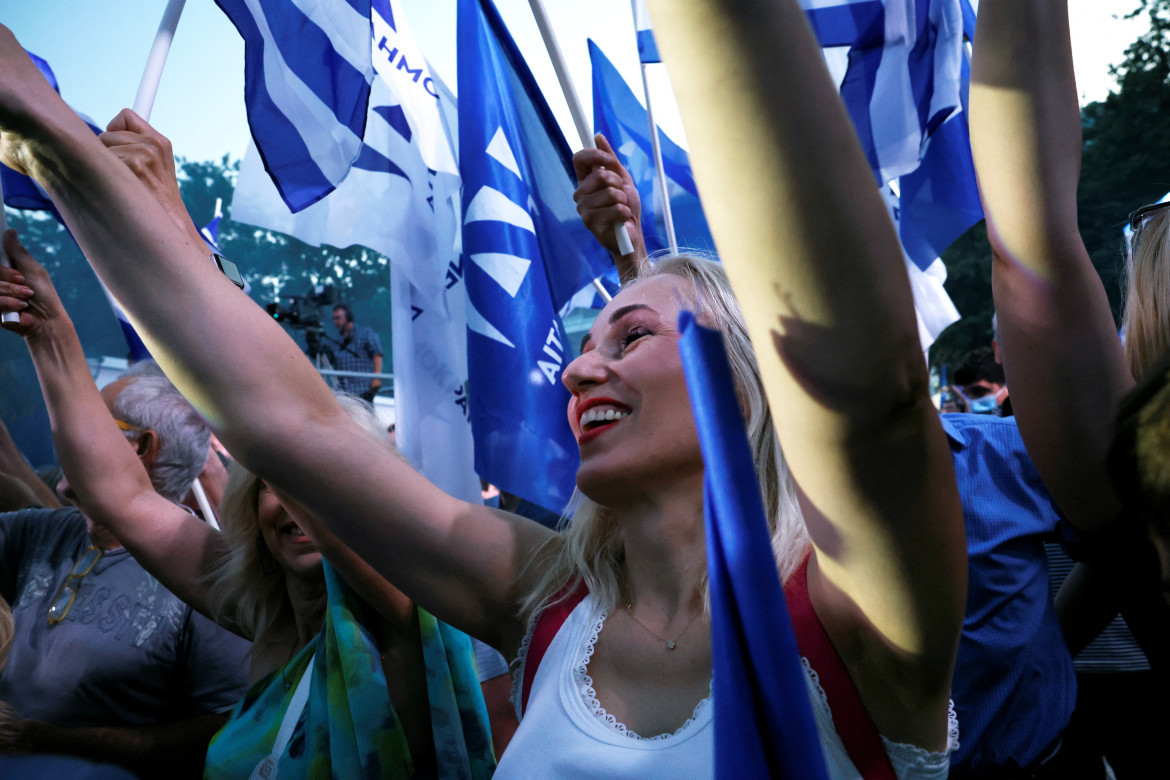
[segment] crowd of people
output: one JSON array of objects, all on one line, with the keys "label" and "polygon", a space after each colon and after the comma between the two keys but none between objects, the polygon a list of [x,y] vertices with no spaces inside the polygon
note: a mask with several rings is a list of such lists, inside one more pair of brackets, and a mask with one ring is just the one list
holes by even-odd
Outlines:
[{"label": "crowd of people", "polygon": [[[12,268],[0,268],[0,310],[20,315],[3,326],[24,339],[43,391],[64,478],[53,492],[0,440],[0,576],[0,702],[0,774],[26,777],[195,775],[211,777],[709,777],[715,772],[715,739],[702,458],[678,348],[680,313],[722,333],[785,594],[798,631],[825,637],[833,658],[804,659],[805,690],[829,778],[1158,778],[1168,616],[1158,566],[1170,576],[1169,318],[1165,316],[1170,209],[1136,212],[1125,347],[1076,228],[1081,136],[1065,2],[982,0],[974,53],[970,132],[993,248],[996,344],[954,375],[969,413],[940,414],[931,397],[901,246],[818,47],[796,0],[656,0],[656,32],[675,87],[720,262],[691,254],[645,257],[637,189],[606,141],[575,156],[579,214],[617,262],[624,285],[599,314],[563,377],[581,459],[576,492],[557,529],[440,492],[398,455],[366,402],[332,391],[286,332],[215,269],[182,206],[168,142],[128,110],[97,138],[58,98],[9,31],[0,27],[0,157],[44,186],[90,262],[156,356],[99,391],[50,277],[11,232],[3,237]],[[1121,631],[1137,666],[1110,668],[1108,685],[1087,684],[1080,653],[1107,626]],[[336,352],[353,351],[358,372],[381,372],[381,347],[338,306]],[[511,665],[513,714],[505,704],[493,649]],[[636,254],[619,256],[614,227],[634,232]],[[1050,560],[1064,554],[1072,574],[1050,584]],[[370,398],[378,384],[362,377],[347,391]]]}]

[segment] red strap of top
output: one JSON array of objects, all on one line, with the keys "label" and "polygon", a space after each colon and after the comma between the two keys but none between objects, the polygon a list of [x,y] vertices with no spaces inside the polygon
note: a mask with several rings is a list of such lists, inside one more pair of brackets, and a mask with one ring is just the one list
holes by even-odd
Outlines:
[{"label": "red strap of top", "polygon": [[864,780],[896,780],[896,776],[882,740],[848,672],[813,608],[808,590],[807,575],[809,557],[807,556],[798,570],[785,584],[785,596],[800,652],[818,674],[820,684],[826,695],[835,728],[851,760]]},{"label": "red strap of top", "polygon": [[520,710],[521,716],[525,712],[535,676],[541,661],[553,639],[575,607],[580,603],[589,591],[582,579],[570,593],[571,586],[567,586],[552,599],[552,605],[542,610],[536,619],[536,623],[526,653],[522,678]]}]

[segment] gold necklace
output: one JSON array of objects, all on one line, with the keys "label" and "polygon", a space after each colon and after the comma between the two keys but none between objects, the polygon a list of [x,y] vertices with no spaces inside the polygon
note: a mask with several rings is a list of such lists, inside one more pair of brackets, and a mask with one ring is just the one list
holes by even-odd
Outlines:
[{"label": "gold necklace", "polygon": [[703,611],[701,610],[695,614],[681,632],[672,640],[666,638],[652,630],[635,617],[632,611],[632,604],[626,604],[626,611],[628,616],[648,633],[655,637],[664,643],[668,651],[675,650],[677,643]]}]

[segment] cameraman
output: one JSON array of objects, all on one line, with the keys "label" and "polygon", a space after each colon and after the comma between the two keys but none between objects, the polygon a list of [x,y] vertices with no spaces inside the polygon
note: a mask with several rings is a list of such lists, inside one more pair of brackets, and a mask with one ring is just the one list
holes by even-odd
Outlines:
[{"label": "cameraman", "polygon": [[[383,352],[377,333],[370,328],[356,326],[351,308],[345,304],[336,304],[332,312],[332,320],[339,333],[337,338],[325,337],[325,347],[335,370],[371,373],[382,373]],[[381,379],[371,378],[367,384],[363,377],[338,377],[340,390],[359,396],[371,404],[381,385]]]}]

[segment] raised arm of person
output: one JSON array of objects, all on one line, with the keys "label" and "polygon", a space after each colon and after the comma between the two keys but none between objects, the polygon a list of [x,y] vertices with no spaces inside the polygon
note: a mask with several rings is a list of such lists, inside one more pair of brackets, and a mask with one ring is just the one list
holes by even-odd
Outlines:
[{"label": "raised arm of person", "polygon": [[[641,204],[639,194],[631,176],[620,162],[604,135],[596,134],[596,149],[581,149],[573,155],[573,163],[579,186],[574,193],[578,213],[585,225],[613,259],[623,282],[634,278],[637,273],[637,263],[647,256],[641,222]],[[616,227],[624,227],[630,236],[634,251],[631,255],[622,256],[618,248],[615,233]]]},{"label": "raised arm of person", "polygon": [[[515,608],[528,583],[521,581],[534,552],[552,533],[534,523],[459,501],[443,494],[350,420],[311,364],[280,326],[221,275],[192,237],[177,228],[155,198],[168,198],[170,186],[153,194],[90,132],[50,88],[7,29],[0,29],[0,153],[5,161],[33,175],[49,193],[101,279],[125,308],[148,347],[172,380],[197,407],[229,449],[249,470],[298,499],[315,517],[328,518],[331,531],[432,614],[511,655],[519,645],[526,624]],[[145,134],[154,130],[125,113],[127,128]]]},{"label": "raised arm of person", "polygon": [[1067,4],[1050,0],[987,0],[981,4],[974,50],[970,117],[972,146],[993,249],[993,289],[999,325],[999,341],[1020,432],[1041,476],[1067,518],[1083,531],[1103,530],[1116,516],[1119,506],[1107,482],[1104,461],[1113,430],[1114,408],[1132,383],[1104,288],[1078,233],[1076,196],[1081,154],[1081,123],[1073,70]]},{"label": "raised arm of person", "polygon": [[949,449],[928,393],[928,377],[918,341],[912,298],[900,246],[859,143],[800,6],[793,0],[694,0],[683,4],[656,0],[651,5],[659,45],[674,84],[709,225],[749,324],[782,446],[801,494],[801,504],[816,553],[807,573],[814,607],[849,670],[879,730],[889,738],[937,749],[945,743],[946,707],[965,599],[966,571],[965,539]]},{"label": "raised arm of person", "polygon": [[[4,325],[24,337],[43,392],[61,465],[80,508],[95,522],[108,528],[145,568],[179,598],[210,617],[203,574],[221,550],[219,535],[204,523],[156,492],[141,460],[118,427],[94,383],[73,325],[61,304],[47,272],[20,244],[13,230],[4,235],[4,245],[14,267],[0,267],[0,307],[20,310],[20,323]],[[154,431],[144,431],[136,446],[149,449],[158,442]]]}]

